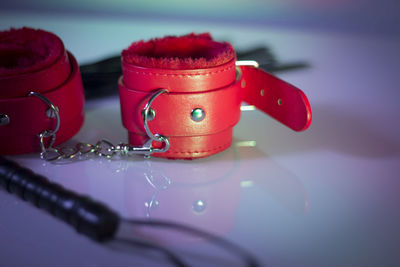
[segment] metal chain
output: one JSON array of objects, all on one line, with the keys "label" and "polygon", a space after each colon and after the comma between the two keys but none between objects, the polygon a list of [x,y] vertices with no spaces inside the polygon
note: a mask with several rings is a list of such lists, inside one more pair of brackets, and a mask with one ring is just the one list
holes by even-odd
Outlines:
[{"label": "metal chain", "polygon": [[[65,161],[88,158],[94,155],[110,159],[116,156],[129,156],[139,154],[149,157],[153,153],[162,153],[168,151],[170,144],[168,138],[160,134],[153,134],[148,127],[148,115],[152,103],[156,97],[169,91],[163,89],[159,89],[150,97],[143,110],[143,121],[146,132],[149,138],[143,146],[129,146],[131,145],[121,143],[115,146],[113,143],[105,139],[100,140],[94,145],[92,144],[79,142],[74,147],[67,147],[53,148],[56,138],[56,134],[60,126],[60,122],[59,109],[48,98],[41,94],[35,92],[31,92],[27,95],[37,97],[47,104],[54,117],[56,120],[56,127],[52,130],[45,130],[38,135],[40,144],[41,151],[40,155],[41,159],[48,161]],[[152,141],[161,142],[163,145],[159,148],[153,148]],[[51,138],[47,146],[46,145],[45,138]]]}]

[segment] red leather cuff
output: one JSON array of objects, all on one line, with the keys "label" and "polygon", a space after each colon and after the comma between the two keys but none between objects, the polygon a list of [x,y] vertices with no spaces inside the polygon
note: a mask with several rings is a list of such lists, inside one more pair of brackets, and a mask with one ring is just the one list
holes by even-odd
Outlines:
[{"label": "red leather cuff", "polygon": [[[148,123],[152,133],[160,133],[168,137],[171,145],[167,152],[156,154],[156,156],[174,158],[191,158],[204,157],[221,151],[229,147],[232,141],[232,128],[240,119],[240,84],[235,79],[235,61],[233,60],[224,65],[208,69],[186,70],[147,69],[135,73],[137,83],[133,81],[129,88],[124,78],[126,74],[120,79],[119,86],[122,119],[124,127],[129,130],[129,142],[133,145],[142,145],[146,138],[143,125],[142,111],[154,89],[163,88],[168,89],[168,94],[160,95],[152,106],[156,114],[155,119]],[[191,118],[191,112],[197,108],[201,108],[204,112],[204,120],[196,121]],[[141,75],[136,73],[141,73],[145,80],[140,80]],[[146,75],[151,75],[153,79],[148,79]],[[195,88],[189,92],[188,88]],[[143,70],[143,67],[135,67]]]},{"label": "red leather cuff", "polygon": [[[138,147],[148,140],[143,124],[142,110],[151,96],[158,88],[166,89],[169,93],[158,96],[152,106],[156,117],[148,123],[151,132],[161,134],[169,138],[170,148],[166,152],[153,154],[159,157],[192,159],[209,156],[224,150],[231,145],[233,127],[240,119],[240,105],[242,100],[254,105],[282,123],[296,131],[305,130],[311,123],[311,108],[303,92],[291,85],[257,68],[244,66],[240,67],[241,73],[238,77],[235,65],[236,58],[230,54],[230,45],[213,41],[209,35],[203,35],[197,36],[192,34],[187,36],[177,37],[169,37],[143,42],[134,43],[128,50],[124,50],[122,56],[122,65],[123,75],[119,81],[119,86],[122,120],[124,126],[129,132],[129,143]],[[191,115],[194,109],[200,109],[204,112],[202,120],[194,120]],[[198,68],[200,59],[204,61],[204,68]],[[183,44],[179,45],[180,37]],[[167,68],[169,62],[172,68]],[[182,49],[177,52],[176,47]],[[208,40],[210,45],[205,44]],[[189,41],[190,46],[186,45]]]},{"label": "red leather cuff", "polygon": [[4,120],[0,124],[0,154],[21,154],[40,150],[39,139],[38,135],[46,130],[53,130],[56,123],[55,119],[45,115],[48,107],[41,99],[27,94],[32,91],[39,93],[48,99],[59,108],[59,114],[61,123],[58,131],[55,145],[66,141],[79,131],[83,123],[84,117],[83,109],[84,103],[84,94],[78,65],[72,54],[66,51],[60,39],[53,34],[45,31],[24,28],[0,33],[0,39],[10,39],[10,43],[4,42],[0,47],[0,54],[8,55],[6,60],[1,60],[0,73],[0,114]]}]

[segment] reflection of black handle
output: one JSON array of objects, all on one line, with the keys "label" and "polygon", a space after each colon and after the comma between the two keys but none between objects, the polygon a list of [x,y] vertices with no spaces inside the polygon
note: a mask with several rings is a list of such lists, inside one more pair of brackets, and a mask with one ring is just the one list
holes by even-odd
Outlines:
[{"label": "reflection of black handle", "polygon": [[36,206],[47,211],[56,217],[66,222],[74,227],[78,232],[88,236],[93,239],[100,242],[112,239],[118,227],[119,221],[118,215],[105,206],[86,197],[80,196],[54,183],[52,183],[42,176],[34,173],[32,171],[2,157],[0,157],[0,186],[9,192],[17,195],[22,199],[30,202]]},{"label": "reflection of black handle", "polygon": [[54,216],[66,222],[74,227],[78,232],[87,236],[98,242],[108,241],[114,239],[128,245],[136,246],[158,250],[165,254],[172,263],[177,266],[186,266],[182,260],[166,248],[149,242],[121,237],[114,237],[120,222],[125,223],[131,227],[138,226],[161,227],[173,229],[191,234],[208,239],[212,242],[241,257],[245,260],[246,266],[259,266],[257,261],[246,251],[232,243],[226,240],[203,231],[192,227],[172,222],[139,220],[120,219],[117,214],[105,206],[86,197],[80,196],[56,184],[51,182],[44,177],[34,173],[30,170],[0,156],[0,188],[3,188],[9,192],[17,195],[22,199],[30,202],[39,208],[46,210]]}]

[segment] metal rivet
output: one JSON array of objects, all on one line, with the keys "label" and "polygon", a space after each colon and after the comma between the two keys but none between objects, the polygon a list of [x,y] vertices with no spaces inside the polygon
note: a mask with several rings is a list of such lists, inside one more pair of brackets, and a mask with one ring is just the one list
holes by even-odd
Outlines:
[{"label": "metal rivet", "polygon": [[261,89],[260,91],[260,95],[263,96],[264,96],[265,92],[264,89]]},{"label": "metal rivet", "polygon": [[[151,121],[155,118],[156,114],[154,110],[151,108],[148,110],[147,119],[147,121]],[[144,119],[144,110],[142,110],[142,116]]]},{"label": "metal rivet", "polygon": [[280,99],[279,100],[278,98],[277,103],[280,107],[282,104],[282,100]]},{"label": "metal rivet", "polygon": [[0,126],[2,126],[6,125],[10,123],[10,119],[8,115],[3,113],[0,113]]},{"label": "metal rivet", "polygon": [[[56,113],[52,108],[48,108],[46,111],[46,116],[49,118],[54,118],[56,117]],[[55,107],[57,111],[58,112],[59,112],[58,107],[55,106]]]},{"label": "metal rivet", "polygon": [[194,201],[193,206],[192,204],[193,211],[197,213],[201,213],[201,212],[205,211],[206,207],[206,203],[205,202],[201,200],[196,200],[198,201]]},{"label": "metal rivet", "polygon": [[205,116],[205,113],[203,109],[199,108],[196,108],[191,111],[191,119],[194,121],[198,122],[203,120]]},{"label": "metal rivet", "polygon": [[241,82],[241,86],[243,89],[246,85],[246,82],[247,81],[243,80]]}]

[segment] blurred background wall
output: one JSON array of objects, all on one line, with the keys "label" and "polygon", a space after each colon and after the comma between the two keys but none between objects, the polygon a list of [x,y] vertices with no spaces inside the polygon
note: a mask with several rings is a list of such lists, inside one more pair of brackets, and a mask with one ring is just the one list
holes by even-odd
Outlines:
[{"label": "blurred background wall", "polygon": [[66,1],[44,0],[1,0],[0,5],[1,11],[19,11],[33,13],[62,13],[68,15],[75,14],[93,16],[103,16],[125,18],[135,18],[155,20],[196,21],[215,23],[241,25],[250,25],[255,27],[272,26],[306,28],[312,30],[347,31],[351,32],[396,35],[400,35],[400,0],[286,0],[204,0],[200,1],[158,0],[149,1],[129,0],[72,0]]}]

